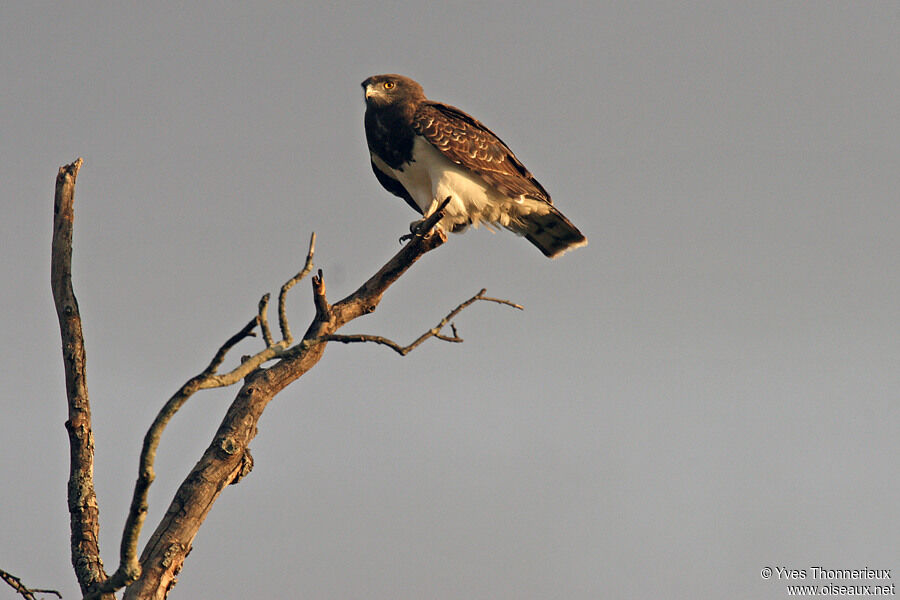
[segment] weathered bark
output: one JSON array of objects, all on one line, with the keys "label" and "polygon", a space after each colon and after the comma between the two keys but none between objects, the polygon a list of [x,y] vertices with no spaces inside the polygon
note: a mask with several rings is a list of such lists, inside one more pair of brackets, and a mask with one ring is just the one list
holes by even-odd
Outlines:
[{"label": "weathered bark", "polygon": [[383,267],[354,293],[331,307],[327,302],[321,274],[313,279],[313,293],[316,315],[300,343],[285,352],[271,368],[258,368],[247,377],[208,448],[177,491],[174,500],[145,548],[140,560],[142,567],[141,577],[126,589],[124,600],[163,599],[174,584],[197,531],[225,486],[241,477],[246,467],[248,445],[257,433],[257,423],[264,409],[274,396],[313,367],[321,358],[327,343],[327,336],[357,317],[374,311],[388,287],[425,253],[443,243],[444,233],[434,232],[424,237],[416,236]]},{"label": "weathered bark", "polygon": [[[327,302],[321,270],[312,280],[315,315],[300,343],[294,344],[285,312],[285,296],[288,290],[311,271],[315,242],[313,235],[305,267],[281,288],[278,310],[282,340],[275,342],[266,317],[268,294],[259,302],[258,315],[221,347],[205,370],[190,380],[168,400],[145,437],[132,502],[121,541],[119,568],[109,577],[104,570],[98,549],[99,511],[93,485],[93,442],[85,369],[85,352],[78,306],[73,292],[71,268],[74,186],[82,160],[61,168],[57,179],[52,254],[51,281],[61,329],[69,411],[66,427],[70,437],[71,467],[68,493],[72,535],[72,562],[83,594],[92,599],[114,600],[113,591],[125,587],[124,599],[164,599],[173,585],[199,529],[224,487],[241,479],[253,467],[248,445],[257,433],[257,424],[267,404],[282,390],[318,363],[329,341],[376,341],[404,354],[430,337],[459,342],[454,326],[452,338],[439,332],[459,312],[479,299],[516,306],[510,302],[484,296],[484,290],[457,307],[436,326],[405,348],[380,336],[335,336],[335,332],[353,319],[375,310],[386,290],[422,256],[447,240],[442,230],[431,231],[441,217],[444,206],[423,222],[409,242],[360,288],[333,306]],[[137,543],[147,510],[147,491],[154,478],[153,463],[162,431],[181,406],[198,390],[235,384],[243,378],[243,383],[208,448],[183,482],[140,557],[136,557]],[[226,374],[216,373],[229,350],[259,325],[266,347]],[[262,366],[275,359],[271,368]]]},{"label": "weathered bark", "polygon": [[93,462],[94,446],[86,374],[86,359],[80,314],[72,285],[71,270],[75,182],[83,160],[78,159],[72,164],[61,167],[57,176],[54,205],[54,222],[51,253],[51,285],[60,327],[65,373],[68,407],[68,419],[65,424],[70,444],[70,474],[67,489],[71,536],[71,559],[82,593],[87,593],[107,579],[100,556],[98,543],[99,529],[99,510],[93,484]]}]

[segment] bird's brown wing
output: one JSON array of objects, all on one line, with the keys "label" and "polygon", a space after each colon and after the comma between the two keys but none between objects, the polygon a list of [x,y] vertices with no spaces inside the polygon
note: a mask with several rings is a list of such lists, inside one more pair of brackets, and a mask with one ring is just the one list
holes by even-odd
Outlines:
[{"label": "bird's brown wing", "polygon": [[420,104],[413,117],[413,127],[416,133],[422,136],[450,160],[477,174],[491,186],[508,197],[525,196],[551,203],[550,195],[499,137],[480,122],[464,112],[452,106],[436,102],[427,101]]}]

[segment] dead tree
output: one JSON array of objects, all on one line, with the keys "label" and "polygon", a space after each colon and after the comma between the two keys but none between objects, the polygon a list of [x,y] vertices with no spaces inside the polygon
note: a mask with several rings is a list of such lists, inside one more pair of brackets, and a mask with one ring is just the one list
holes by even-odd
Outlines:
[{"label": "dead tree", "polygon": [[[312,271],[316,236],[311,237],[304,267],[282,286],[278,297],[278,340],[267,322],[269,294],[263,296],[252,319],[219,348],[206,368],[183,385],[161,409],[144,437],[133,496],[121,540],[118,568],[109,575],[104,568],[99,551],[99,510],[93,484],[93,438],[85,366],[85,351],[78,305],[73,291],[71,265],[75,182],[83,160],[61,167],[56,182],[51,264],[51,283],[61,331],[68,404],[67,428],[70,444],[70,473],[68,490],[71,536],[71,559],[84,598],[113,600],[115,591],[123,589],[125,600],[163,599],[175,583],[194,538],[212,506],[227,485],[237,483],[254,466],[248,445],[257,433],[257,422],[268,403],[282,390],[317,364],[330,340],[343,343],[370,342],[384,345],[404,355],[431,337],[450,342],[462,342],[451,319],[476,301],[489,301],[522,309],[509,301],[486,296],[484,289],[460,304],[433,327],[406,347],[379,335],[337,335],[339,329],[356,318],[374,311],[386,290],[420,258],[447,240],[442,230],[434,227],[443,214],[443,206],[417,229],[400,251],[354,292],[334,304],[328,303],[322,270],[311,278],[315,315],[299,342],[293,338],[284,306],[288,291]],[[243,382],[207,449],[176,492],[163,518],[138,557],[138,540],[147,512],[148,490],[155,477],[153,464],[163,430],[179,409],[199,390],[233,385]],[[230,371],[219,373],[228,352],[239,342],[259,331],[264,348]],[[452,335],[441,333],[449,323]]]}]

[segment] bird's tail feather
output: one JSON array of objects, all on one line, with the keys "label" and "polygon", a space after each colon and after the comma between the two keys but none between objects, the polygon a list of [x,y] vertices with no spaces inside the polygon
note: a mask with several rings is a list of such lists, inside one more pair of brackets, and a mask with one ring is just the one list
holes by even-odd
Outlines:
[{"label": "bird's tail feather", "polygon": [[549,212],[542,214],[533,213],[522,219],[522,223],[517,225],[515,230],[533,244],[546,256],[550,258],[555,258],[570,250],[587,245],[587,239],[569,219],[551,205]]}]

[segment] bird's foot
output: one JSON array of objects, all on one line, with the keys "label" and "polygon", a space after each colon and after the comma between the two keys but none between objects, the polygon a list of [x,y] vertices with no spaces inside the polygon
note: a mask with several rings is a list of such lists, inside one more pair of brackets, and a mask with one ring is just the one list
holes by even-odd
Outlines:
[{"label": "bird's foot", "polygon": [[400,243],[416,238],[423,238],[433,229],[439,232],[444,236],[443,229],[439,222],[444,216],[446,207],[452,199],[449,195],[437,208],[422,219],[410,223],[410,233],[402,236],[399,239]]},{"label": "bird's foot", "polygon": [[428,218],[425,218],[410,222],[409,227],[410,233],[400,236],[399,241],[401,244],[410,240],[416,237],[424,237],[433,227],[440,228],[440,225],[435,226],[428,223],[427,224]]}]

